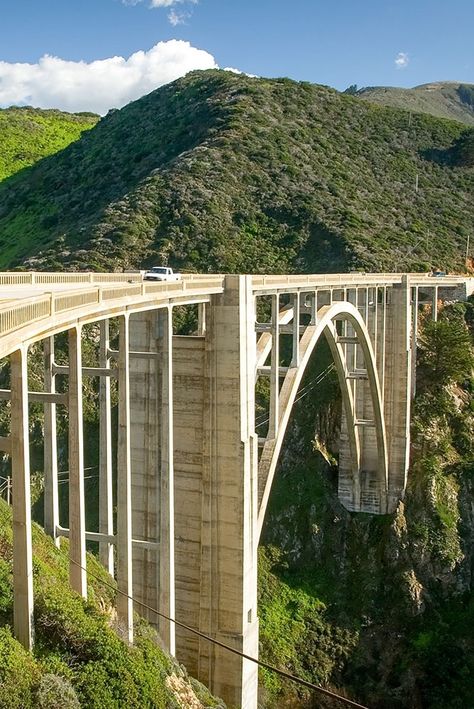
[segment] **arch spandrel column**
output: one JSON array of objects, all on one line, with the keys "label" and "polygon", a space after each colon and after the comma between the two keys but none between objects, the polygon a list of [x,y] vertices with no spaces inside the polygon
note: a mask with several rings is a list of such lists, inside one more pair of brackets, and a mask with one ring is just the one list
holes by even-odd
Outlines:
[{"label": "arch spandrel column", "polygon": [[69,569],[70,581],[72,588],[83,597],[87,597],[86,556],[85,517],[84,474],[84,450],[83,427],[81,334],[81,327],[77,326],[68,331],[69,353],[69,393],[68,397],[69,419],[69,547],[70,565]]},{"label": "arch spandrel column", "polygon": [[12,408],[11,433],[12,483],[13,519],[13,572],[14,594],[14,628],[15,636],[28,651],[32,649],[34,640],[33,617],[33,575],[31,525],[30,466],[29,445],[27,354],[26,348],[22,348],[12,353],[10,358],[11,366],[11,404]]}]

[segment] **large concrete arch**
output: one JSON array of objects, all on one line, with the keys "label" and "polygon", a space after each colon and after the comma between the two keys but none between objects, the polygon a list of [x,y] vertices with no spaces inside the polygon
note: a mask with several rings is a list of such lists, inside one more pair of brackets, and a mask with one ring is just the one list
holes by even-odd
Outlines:
[{"label": "large concrete arch", "polygon": [[[356,498],[360,492],[359,478],[360,470],[360,445],[358,423],[356,419],[353,393],[349,382],[347,361],[336,330],[336,321],[342,320],[351,324],[363,353],[372,403],[377,442],[378,474],[380,485],[386,496],[388,487],[388,459],[387,438],[383,413],[383,404],[375,357],[369,333],[361,315],[355,306],[346,301],[341,301],[321,308],[317,315],[317,324],[306,327],[300,342],[300,361],[298,367],[290,367],[283,382],[279,397],[279,422],[276,436],[265,441],[260,459],[258,476],[259,484],[258,535],[260,536],[276,467],[292,409],[298,389],[312,353],[322,335],[326,337],[332,353],[341,389],[350,447],[353,482],[353,493]],[[257,358],[260,362],[272,346],[267,333],[260,345]],[[293,316],[291,310],[287,309],[280,315],[280,322],[287,321]]]}]

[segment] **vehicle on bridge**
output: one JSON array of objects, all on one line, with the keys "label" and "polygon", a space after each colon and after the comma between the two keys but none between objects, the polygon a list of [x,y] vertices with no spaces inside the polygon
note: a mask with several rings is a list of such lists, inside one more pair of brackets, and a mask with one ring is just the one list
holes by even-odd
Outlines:
[{"label": "vehicle on bridge", "polygon": [[144,277],[143,275],[144,280],[165,282],[177,281],[181,280],[181,273],[174,273],[172,268],[163,266],[153,266],[150,270],[145,272]]}]

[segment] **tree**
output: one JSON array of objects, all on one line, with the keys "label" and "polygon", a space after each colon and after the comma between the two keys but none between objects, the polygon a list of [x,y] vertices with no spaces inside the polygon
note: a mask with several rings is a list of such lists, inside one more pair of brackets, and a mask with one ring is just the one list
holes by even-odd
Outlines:
[{"label": "tree", "polygon": [[462,133],[460,137],[455,141],[451,149],[451,153],[454,164],[464,167],[474,167],[474,129],[470,129]]},{"label": "tree", "polygon": [[449,320],[444,318],[437,322],[429,321],[424,326],[419,341],[420,352],[419,356],[418,373],[421,380],[427,385],[426,389],[438,389],[452,383],[461,383],[471,376],[474,360],[469,333],[462,319]]}]

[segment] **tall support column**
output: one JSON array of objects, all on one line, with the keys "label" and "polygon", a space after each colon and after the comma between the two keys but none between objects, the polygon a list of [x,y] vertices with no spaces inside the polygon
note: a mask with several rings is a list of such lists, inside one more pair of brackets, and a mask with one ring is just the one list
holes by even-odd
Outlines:
[{"label": "tall support column", "polygon": [[317,321],[317,291],[314,291],[311,295],[311,314],[310,325],[316,325]]},{"label": "tall support column", "polygon": [[409,463],[411,384],[412,363],[411,292],[409,276],[403,275],[401,284],[393,287],[391,294],[391,301],[388,309],[386,343],[385,399],[384,403],[388,442],[388,512],[393,512],[404,494]]},{"label": "tall support column", "polygon": [[438,319],[438,286],[433,287],[432,302],[432,320],[436,322]]},{"label": "tall support column", "polygon": [[33,645],[33,579],[32,556],[30,476],[28,406],[27,350],[22,348],[11,355],[11,421],[13,508],[13,575],[14,597],[14,628],[15,636],[27,650],[31,650]]},{"label": "tall support column", "polygon": [[[257,477],[257,443],[254,430],[254,408],[255,336],[254,307],[250,276],[225,276],[224,294],[213,297],[209,311],[206,364],[209,396],[204,418],[205,430],[205,449],[203,473],[203,506],[201,606],[201,630],[253,657],[258,657],[257,580]],[[245,709],[257,709],[258,678],[256,665],[207,642],[201,640],[199,651],[199,678],[230,706]],[[277,315],[277,308],[274,300],[273,323]]]},{"label": "tall support column", "polygon": [[[59,548],[60,540],[56,533],[59,522],[58,483],[57,450],[56,403],[44,403],[44,526],[46,533],[52,537],[55,543]],[[54,337],[49,337],[44,340],[44,388],[46,392],[55,393],[55,377],[53,372],[54,354]]]},{"label": "tall support column", "polygon": [[418,336],[419,292],[419,288],[416,286],[412,288],[412,362],[411,385],[411,397],[414,398],[416,391],[416,368],[417,350]]},{"label": "tall support column", "polygon": [[69,546],[70,562],[69,571],[71,587],[83,597],[87,598],[86,555],[85,523],[84,466],[83,431],[82,380],[81,345],[81,327],[77,326],[69,330],[68,334],[69,348],[69,530]]},{"label": "tall support column", "polygon": [[[161,389],[162,405],[160,413],[162,418],[161,429],[161,493],[157,498],[157,518],[160,518],[159,597],[159,609],[170,618],[175,618],[175,584],[174,483],[173,397],[173,327],[172,306],[158,310],[158,345],[161,357]],[[176,650],[175,639],[175,624],[165,619],[159,618],[159,631],[161,639],[169,653],[174,655]]]},{"label": "tall support column", "polygon": [[118,437],[117,460],[117,580],[119,592],[117,598],[117,613],[119,622],[124,639],[129,643],[133,643],[133,635],[132,536],[131,473],[130,428],[130,392],[129,321],[129,315],[119,316],[118,392]]},{"label": "tall support column", "polygon": [[272,337],[270,385],[269,425],[268,428],[268,438],[271,439],[276,437],[278,431],[279,417],[279,392],[280,388],[279,365],[280,356],[279,351],[279,294],[272,295],[271,318],[271,331]]},{"label": "tall support column", "polygon": [[293,342],[292,359],[291,366],[295,367],[299,366],[300,356],[300,294],[298,291],[297,293],[293,294]]},{"label": "tall support column", "polygon": [[[112,466],[112,440],[111,417],[111,381],[109,376],[100,378],[99,401],[99,433],[100,439],[99,462],[99,532],[109,535],[113,535],[113,489]],[[100,324],[100,336],[99,367],[110,368],[109,351],[110,347],[109,332],[109,320],[102,320]],[[100,542],[99,547],[99,557],[101,562],[113,577],[114,571],[114,554],[113,545],[107,542]]]},{"label": "tall support column", "polygon": [[198,321],[197,336],[204,336],[206,329],[206,303],[198,303]]}]

